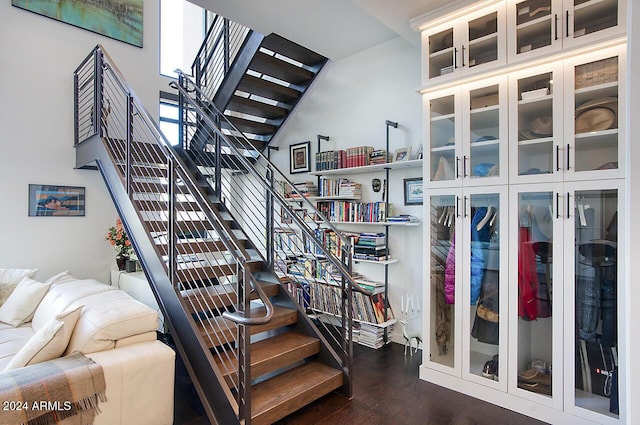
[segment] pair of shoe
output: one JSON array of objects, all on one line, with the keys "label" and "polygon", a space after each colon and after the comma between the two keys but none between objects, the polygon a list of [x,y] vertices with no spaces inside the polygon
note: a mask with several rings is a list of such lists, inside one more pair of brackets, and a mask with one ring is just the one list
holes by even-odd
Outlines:
[{"label": "pair of shoe", "polygon": [[490,379],[497,380],[498,378],[498,356],[499,355],[495,354],[492,359],[486,362],[483,367],[482,376]]}]

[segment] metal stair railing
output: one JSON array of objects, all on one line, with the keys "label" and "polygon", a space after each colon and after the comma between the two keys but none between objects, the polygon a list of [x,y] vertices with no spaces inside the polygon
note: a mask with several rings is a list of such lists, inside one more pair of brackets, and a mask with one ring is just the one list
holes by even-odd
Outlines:
[{"label": "metal stair railing", "polygon": [[[315,325],[323,330],[323,334],[340,359],[350,385],[349,373],[351,369],[353,317],[361,317],[360,305],[354,304],[352,290],[371,296],[352,277],[352,246],[355,235],[344,235],[314,207],[302,189],[287,178],[266,157],[256,150],[248,139],[210,102],[201,102],[204,95],[187,76],[181,73],[179,83],[173,85],[179,92],[184,141],[189,156],[202,175],[207,176],[207,180],[229,212],[271,267],[287,285],[300,310],[311,315]],[[299,206],[298,211],[292,205]]]},{"label": "metal stair railing", "polygon": [[[74,72],[75,102],[75,147],[80,151],[87,143],[96,142],[104,146],[96,162],[106,181],[137,254],[162,309],[172,334],[210,417],[224,423],[250,422],[250,342],[248,325],[261,324],[269,321],[273,313],[273,306],[249,269],[250,262],[260,258],[243,247],[216,209],[212,207],[211,199],[189,171],[183,160],[170,145],[114,63],[101,46],[97,46]],[[199,376],[211,376],[211,372],[202,369],[202,362],[190,361],[195,346],[204,351],[195,354],[205,358],[218,382],[213,386],[214,392],[203,390],[212,387],[212,382],[199,382]],[[167,293],[164,282],[170,284],[184,311],[171,310],[173,303],[159,295]],[[264,306],[264,313],[252,317],[250,308],[251,294],[255,291]],[[232,392],[226,383],[223,374],[230,374]],[[233,421],[229,422],[229,409],[233,409]],[[185,316],[190,330],[181,321]],[[231,368],[234,363],[238,366],[234,372]],[[161,265],[159,274],[156,265]]]},{"label": "metal stair railing", "polygon": [[192,65],[191,71],[198,85],[206,94],[207,98],[212,98],[222,83],[236,57],[240,51],[250,29],[240,24],[216,14],[213,20]]}]

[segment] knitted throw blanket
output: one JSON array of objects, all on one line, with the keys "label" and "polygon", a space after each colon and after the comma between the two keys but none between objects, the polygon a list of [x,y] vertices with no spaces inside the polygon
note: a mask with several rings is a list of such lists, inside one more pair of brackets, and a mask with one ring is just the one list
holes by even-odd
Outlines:
[{"label": "knitted throw blanket", "polygon": [[6,372],[0,376],[0,425],[48,425],[53,424],[76,425],[92,425],[96,414],[100,412],[98,405],[100,401],[106,402],[105,394],[106,386],[102,367],[83,355],[79,353],[68,356]]}]

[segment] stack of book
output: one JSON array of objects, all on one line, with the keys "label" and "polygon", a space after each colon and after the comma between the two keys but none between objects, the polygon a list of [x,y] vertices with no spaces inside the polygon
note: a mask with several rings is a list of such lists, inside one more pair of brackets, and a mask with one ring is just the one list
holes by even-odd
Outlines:
[{"label": "stack of book", "polygon": [[360,198],[362,194],[362,184],[353,182],[346,180],[342,180],[339,184],[339,190],[338,192],[339,196],[353,198]]},{"label": "stack of book", "polygon": [[387,151],[383,149],[379,149],[377,150],[373,150],[369,155],[369,165],[381,164],[388,163],[392,161],[392,156],[386,152]]},{"label": "stack of book", "polygon": [[394,222],[415,223],[419,222],[418,218],[414,216],[410,215],[403,214],[401,215],[389,216],[387,219],[388,222]]},{"label": "stack of book", "polygon": [[[378,349],[384,346],[384,328],[364,323],[359,323],[354,325],[353,336],[354,341],[360,344],[371,348]],[[388,329],[390,333],[393,327],[391,324],[387,329]]]},{"label": "stack of book", "polygon": [[306,181],[308,182],[294,183],[296,191],[290,193],[290,198],[299,198],[300,196],[309,197],[313,197],[318,196],[318,188],[316,184],[311,181]]},{"label": "stack of book", "polygon": [[361,233],[354,247],[353,258],[357,260],[382,261],[389,259],[389,253],[386,244],[386,237],[384,233]]}]

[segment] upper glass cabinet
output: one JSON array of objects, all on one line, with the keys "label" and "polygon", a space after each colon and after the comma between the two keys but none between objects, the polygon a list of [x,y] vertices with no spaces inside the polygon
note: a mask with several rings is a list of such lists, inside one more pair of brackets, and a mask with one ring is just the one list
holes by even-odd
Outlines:
[{"label": "upper glass cabinet", "polygon": [[551,51],[590,43],[598,39],[603,39],[623,34],[625,30],[624,16],[620,13],[626,9],[626,0],[526,0],[522,1],[508,2],[509,48],[509,61],[545,54]]},{"label": "upper glass cabinet", "polygon": [[465,17],[437,27],[431,28],[423,33],[423,48],[426,53],[423,57],[424,63],[423,84],[438,81],[466,73],[484,69],[506,62],[505,40],[506,22],[504,16],[504,6],[500,5],[484,9]]}]

